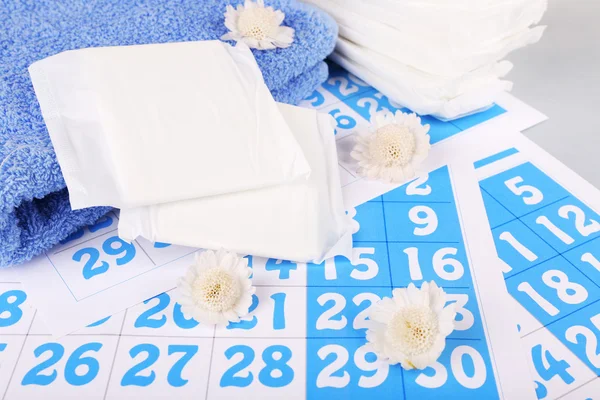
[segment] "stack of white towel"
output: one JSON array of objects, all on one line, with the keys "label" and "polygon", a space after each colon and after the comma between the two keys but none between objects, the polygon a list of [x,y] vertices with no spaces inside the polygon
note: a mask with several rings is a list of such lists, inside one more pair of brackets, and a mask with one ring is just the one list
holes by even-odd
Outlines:
[{"label": "stack of white towel", "polygon": [[512,50],[537,42],[546,27],[536,26],[547,8],[547,0],[305,0],[323,9],[338,21],[340,35],[332,59],[355,75],[375,87],[395,102],[423,115],[432,115],[445,120],[453,119],[486,109],[491,106],[499,93],[510,90],[513,83],[502,79],[512,68],[512,64],[504,59]]}]

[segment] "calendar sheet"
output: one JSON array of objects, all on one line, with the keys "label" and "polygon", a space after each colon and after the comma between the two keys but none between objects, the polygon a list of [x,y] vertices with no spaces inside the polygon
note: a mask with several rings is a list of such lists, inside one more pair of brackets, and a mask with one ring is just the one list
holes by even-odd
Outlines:
[{"label": "calendar sheet", "polygon": [[[353,260],[338,258],[316,265],[249,257],[257,290],[248,319],[222,328],[207,327],[184,317],[171,292],[163,293],[60,339],[54,339],[14,271],[3,271],[0,280],[0,393],[2,399],[129,398],[238,398],[309,399],[354,398],[403,399],[452,398],[456,399],[535,398],[534,388],[513,316],[505,307],[510,299],[503,284],[501,270],[488,267],[489,255],[493,250],[493,240],[487,225],[480,223],[486,216],[473,167],[467,162],[440,168],[409,183],[350,210],[355,223]],[[383,296],[391,296],[392,289],[431,280],[445,289],[457,307],[456,330],[448,337],[446,348],[434,366],[423,371],[406,371],[379,361],[366,342],[364,333],[369,324],[364,311]],[[112,234],[107,218],[75,239],[87,243],[104,230],[103,242]],[[179,251],[173,245],[154,250]]]},{"label": "calendar sheet", "polygon": [[[139,239],[130,244],[119,239],[117,233],[117,215],[112,213],[94,225],[78,231],[58,246],[17,269],[32,301],[37,305],[40,315],[45,318],[52,333],[58,336],[72,332],[108,315],[114,314],[151,296],[173,288],[176,280],[191,261],[194,249],[172,246],[162,243],[152,243]],[[356,174],[356,163],[349,155],[356,130],[367,125],[370,113],[386,109],[393,112],[397,110],[386,97],[336,65],[332,65],[330,78],[301,105],[331,114],[337,121],[336,137],[345,204],[348,209],[399,186],[361,179]],[[522,130],[546,119],[544,115],[507,94],[498,100],[498,104],[484,112],[449,122],[442,122],[432,117],[422,117],[422,122],[430,125],[430,134],[433,148],[423,167],[423,171],[432,171],[460,157],[463,148],[469,146],[469,136],[479,136],[494,126],[511,127]]]},{"label": "calendar sheet", "polygon": [[[346,207],[352,207],[367,201],[373,193],[382,194],[395,188],[397,185],[365,180],[357,175],[357,163],[349,156],[354,144],[354,136],[358,130],[368,127],[370,116],[377,112],[385,110],[394,112],[399,109],[405,112],[412,112],[406,108],[396,106],[382,94],[339,66],[330,63],[330,78],[306,100],[301,105],[329,113],[337,120],[336,136],[341,179]],[[486,111],[448,122],[444,122],[430,116],[421,116],[422,123],[431,125],[429,133],[433,147],[430,155],[422,167],[422,171],[431,171],[449,163],[455,154],[447,147],[450,138],[457,139],[469,135],[477,135],[486,130],[496,127],[512,130],[522,131],[547,119],[545,115],[507,93],[503,93],[497,100],[496,104]]]},{"label": "calendar sheet", "polygon": [[538,399],[577,399],[600,398],[600,350],[598,346],[600,333],[600,192],[522,135],[502,132],[494,139],[478,145],[490,155],[475,163],[480,184],[496,246],[508,290],[516,301],[518,327],[530,361]]}]

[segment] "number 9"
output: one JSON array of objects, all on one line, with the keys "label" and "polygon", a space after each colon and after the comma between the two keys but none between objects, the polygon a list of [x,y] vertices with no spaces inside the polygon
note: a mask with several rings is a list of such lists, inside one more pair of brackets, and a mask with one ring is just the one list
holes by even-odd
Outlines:
[{"label": "number 9", "polygon": [[[426,236],[431,234],[435,232],[438,226],[438,219],[436,214],[434,210],[427,206],[420,205],[414,207],[409,210],[409,218],[414,224],[419,225],[426,225],[422,227],[415,227],[413,233],[418,236]],[[420,214],[423,214],[424,212],[425,216],[421,218]]]}]

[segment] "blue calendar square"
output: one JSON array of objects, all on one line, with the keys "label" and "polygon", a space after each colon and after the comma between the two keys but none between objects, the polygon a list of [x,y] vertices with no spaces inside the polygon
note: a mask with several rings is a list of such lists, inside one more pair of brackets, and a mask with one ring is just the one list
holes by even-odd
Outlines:
[{"label": "blue calendar square", "polygon": [[447,340],[445,350],[433,367],[429,367],[423,371],[417,370],[404,371],[404,384],[406,399],[444,398],[461,400],[467,398],[490,399],[497,399],[498,395],[492,367],[490,362],[488,349],[484,340],[451,340]]},{"label": "blue calendar square", "polygon": [[367,397],[385,400],[402,398],[403,389],[402,368],[398,365],[391,365],[378,359],[364,339],[308,339],[307,340],[307,366],[306,399],[351,399],[362,400]]},{"label": "blue calendar square", "polygon": [[467,116],[453,120],[452,124],[456,126],[462,130],[465,130],[482,123],[488,120],[498,116],[506,112],[503,108],[495,104],[487,110]]},{"label": "blue calendar square", "polygon": [[600,216],[580,201],[574,197],[568,197],[541,209],[522,218],[522,220],[544,240],[555,249],[559,252],[564,252],[571,248],[575,247],[600,236]]},{"label": "blue calendar square", "polygon": [[474,290],[470,288],[449,288],[444,289],[447,294],[447,304],[454,303],[456,311],[455,324],[455,330],[449,336],[449,338],[456,339],[484,340],[485,338],[480,312]]},{"label": "blue calendar square", "polygon": [[452,123],[444,122],[439,120],[434,117],[428,116],[421,116],[421,123],[430,125],[430,129],[428,133],[430,136],[430,143],[433,144],[437,143],[462,131],[463,130],[456,126]]},{"label": "blue calendar square", "polygon": [[388,243],[389,248],[392,282],[394,287],[405,287],[411,282],[420,287],[422,282],[434,280],[439,287],[472,287],[472,281],[468,262],[462,243],[453,243],[449,244],[443,243]]},{"label": "blue calendar square", "polygon": [[523,272],[506,279],[508,291],[535,317],[544,325],[551,323],[600,299],[600,289],[566,260],[561,257],[555,257]]},{"label": "blue calendar square", "polygon": [[510,269],[503,272],[506,278],[558,255],[558,253],[518,219],[512,221],[492,230],[497,251],[499,258],[507,264]]},{"label": "blue calendar square", "polygon": [[451,203],[395,203],[383,202],[385,216],[387,237],[388,241],[393,242],[441,242],[456,243],[461,240],[462,235],[455,204]]},{"label": "blue calendar square", "polygon": [[356,207],[356,214],[353,219],[358,223],[359,229],[353,236],[353,241],[377,241],[386,242],[386,236],[383,209],[383,204],[375,202],[367,202]]},{"label": "blue calendar square", "polygon": [[575,354],[589,367],[597,374],[600,374],[600,357],[597,345],[600,341],[600,302],[597,301],[568,316],[548,326],[548,329],[557,337]]},{"label": "blue calendar square", "polygon": [[359,95],[368,91],[373,90],[373,88],[367,85],[355,76],[340,68],[330,71],[330,76],[327,81],[323,83],[322,87],[339,99],[343,101],[346,101],[352,97]]},{"label": "blue calendar square", "polygon": [[528,162],[488,178],[480,182],[481,187],[494,198],[505,206],[510,212],[519,217],[532,212],[555,202],[568,196],[568,192],[545,174],[529,162]]},{"label": "blue calendar square", "polygon": [[367,317],[367,309],[384,297],[391,297],[391,288],[368,288],[358,287],[354,288],[344,287],[308,287],[307,294],[307,334],[308,338],[321,337],[336,337],[345,338],[354,337],[364,339],[367,329],[371,322]]},{"label": "blue calendar square", "polygon": [[375,89],[372,89],[365,92],[362,92],[348,99],[346,103],[350,108],[362,117],[365,121],[370,121],[371,117],[372,116],[379,112],[385,111],[394,112],[397,108],[392,107],[386,97]]},{"label": "blue calendar square", "polygon": [[600,238],[597,238],[573,249],[563,254],[563,256],[592,281],[597,285],[600,285]]},{"label": "blue calendar square", "polygon": [[353,257],[352,261],[339,256],[332,260],[327,260],[320,264],[309,263],[307,270],[308,286],[383,286],[387,287],[391,286],[387,245],[386,243],[376,242],[354,242]]},{"label": "blue calendar square", "polygon": [[432,202],[432,203],[443,202],[452,203],[454,200],[451,184],[447,167],[443,167],[424,175],[398,188],[386,193],[382,197],[384,202],[421,202],[425,203]]},{"label": "blue calendar square", "polygon": [[484,190],[481,191],[485,207],[489,222],[491,228],[494,228],[513,220],[517,218],[512,214],[503,206],[491,196]]}]

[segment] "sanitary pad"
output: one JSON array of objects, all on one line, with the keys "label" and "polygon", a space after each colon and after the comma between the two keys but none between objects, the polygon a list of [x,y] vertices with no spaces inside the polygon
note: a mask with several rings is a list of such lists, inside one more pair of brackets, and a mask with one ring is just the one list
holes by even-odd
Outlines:
[{"label": "sanitary pad", "polygon": [[[63,178],[27,70],[28,66],[34,62],[67,50],[92,47],[205,40],[216,40],[228,31],[224,24],[225,4],[236,5],[245,0],[94,0],[0,0],[0,19],[3,23],[0,33],[0,206],[0,267],[23,262],[48,249],[82,226],[91,224],[110,209],[104,207],[71,211]],[[295,103],[306,97],[326,79],[324,59],[333,49],[337,35],[337,27],[333,19],[320,10],[293,0],[265,0],[266,5],[282,10],[286,16],[283,24],[295,29],[295,41],[289,48],[264,51],[252,50],[266,82],[276,100]]]},{"label": "sanitary pad", "polygon": [[501,60],[514,50],[536,42],[542,37],[545,27],[533,26],[539,22],[547,7],[547,0],[462,0],[458,1],[430,0],[304,0],[320,7],[333,16],[339,24],[340,36],[332,59],[366,82],[375,87],[396,103],[422,114],[429,114],[444,120],[459,118],[489,108],[500,93],[512,89],[512,84],[502,79],[513,65]]},{"label": "sanitary pad", "polygon": [[308,175],[310,168],[263,80],[261,73],[249,48],[243,42],[234,47],[219,41],[203,41],[150,45],[93,48],[64,52],[35,63],[29,69],[35,89],[70,195],[70,202],[73,210],[94,206],[133,207],[196,198],[274,185]]},{"label": "sanitary pad", "polygon": [[350,256],[352,244],[351,218],[344,211],[338,167],[332,118],[326,114],[320,114],[315,111],[281,104],[280,110],[294,133],[312,169],[309,179],[268,188],[199,199],[138,208],[121,210],[119,225],[119,236],[127,241],[142,236],[150,240],[209,249],[223,248],[244,254],[302,262],[319,261],[337,255]]}]

